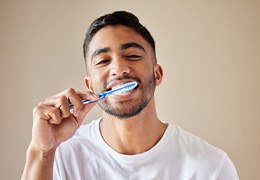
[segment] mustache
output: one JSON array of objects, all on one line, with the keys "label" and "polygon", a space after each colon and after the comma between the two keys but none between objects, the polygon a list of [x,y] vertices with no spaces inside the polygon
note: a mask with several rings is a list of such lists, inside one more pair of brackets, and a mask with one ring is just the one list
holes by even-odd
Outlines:
[{"label": "mustache", "polygon": [[103,89],[107,89],[108,85],[113,82],[115,81],[128,80],[135,81],[139,84],[137,85],[141,84],[141,79],[135,76],[127,75],[123,75],[125,76],[113,78],[109,80],[104,84]]}]

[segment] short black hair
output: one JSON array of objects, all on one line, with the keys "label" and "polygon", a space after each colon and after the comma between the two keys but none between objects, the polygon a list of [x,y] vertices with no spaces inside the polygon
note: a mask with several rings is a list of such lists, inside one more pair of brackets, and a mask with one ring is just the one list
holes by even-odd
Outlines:
[{"label": "short black hair", "polygon": [[123,25],[132,29],[137,33],[139,34],[151,45],[154,55],[155,62],[156,62],[155,51],[155,42],[153,38],[147,28],[145,27],[140,23],[138,18],[133,14],[129,12],[125,11],[115,11],[115,12],[104,15],[100,17],[93,21],[88,30],[85,37],[83,46],[83,50],[85,62],[87,64],[86,60],[89,44],[95,34],[102,28],[109,25],[115,26],[118,25]]}]

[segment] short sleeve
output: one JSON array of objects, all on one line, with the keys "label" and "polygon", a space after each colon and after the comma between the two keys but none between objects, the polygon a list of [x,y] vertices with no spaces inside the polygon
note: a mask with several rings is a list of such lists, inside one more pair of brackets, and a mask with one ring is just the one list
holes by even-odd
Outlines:
[{"label": "short sleeve", "polygon": [[219,180],[239,180],[239,178],[237,172],[233,163],[226,154],[222,168],[220,170],[216,179]]}]

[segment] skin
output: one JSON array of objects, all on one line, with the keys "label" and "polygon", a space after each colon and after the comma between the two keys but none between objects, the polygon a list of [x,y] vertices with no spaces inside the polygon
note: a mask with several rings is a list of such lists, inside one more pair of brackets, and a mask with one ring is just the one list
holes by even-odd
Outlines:
[{"label": "skin", "polygon": [[[99,102],[100,107],[105,106],[111,107],[121,113],[126,114],[130,108],[134,108],[145,99],[147,100],[147,105],[142,111],[133,116],[125,118],[116,117],[103,110],[102,119],[100,125],[100,129],[103,139],[115,150],[120,153],[129,155],[141,153],[146,151],[153,147],[161,138],[166,129],[167,125],[162,123],[158,118],[156,113],[154,96],[152,87],[146,88],[148,80],[152,77],[156,87],[160,84],[162,79],[163,73],[161,66],[154,63],[154,55],[150,45],[141,36],[131,29],[122,25],[118,26],[107,26],[98,31],[90,42],[87,59],[89,74],[85,79],[86,85],[89,91],[85,93],[76,92],[72,87],[56,95],[49,97],[34,108],[33,115],[34,119],[32,133],[32,139],[27,152],[26,162],[23,174],[21,179],[52,179],[53,167],[53,163],[56,149],[60,143],[72,137],[82,123],[84,118],[90,109],[94,107],[96,103],[83,105],[81,100],[86,98],[91,99],[97,98],[94,94],[108,89],[124,83],[138,79],[138,87],[128,93],[121,95],[112,95],[108,97],[103,101]],[[69,101],[75,105],[73,112],[69,111]],[[129,44],[141,45],[139,46],[129,46],[122,48],[122,45]]]}]

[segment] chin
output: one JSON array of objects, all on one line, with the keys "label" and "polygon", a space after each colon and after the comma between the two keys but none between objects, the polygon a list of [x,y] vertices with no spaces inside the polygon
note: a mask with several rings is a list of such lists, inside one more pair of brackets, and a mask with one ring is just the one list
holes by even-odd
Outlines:
[{"label": "chin", "polygon": [[149,102],[149,100],[144,100],[143,98],[143,101],[138,103],[133,103],[135,104],[130,105],[130,103],[119,104],[118,107],[114,107],[111,105],[106,104],[108,103],[100,103],[99,105],[103,111],[107,112],[106,113],[119,119],[125,119],[133,117],[141,113],[147,106]]}]

